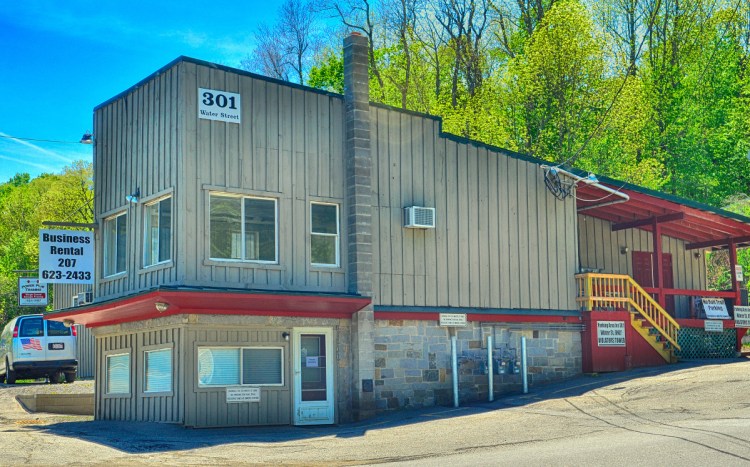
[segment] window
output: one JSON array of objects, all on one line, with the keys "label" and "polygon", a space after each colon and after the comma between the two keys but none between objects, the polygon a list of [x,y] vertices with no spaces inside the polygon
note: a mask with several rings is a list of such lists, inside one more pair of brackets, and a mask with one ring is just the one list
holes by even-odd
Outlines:
[{"label": "window", "polygon": [[339,266],[339,230],[338,205],[333,204],[311,203],[311,263],[316,266]]},{"label": "window", "polygon": [[126,257],[127,225],[127,214],[123,213],[114,217],[104,220],[104,277],[123,272],[125,271]]},{"label": "window", "polygon": [[245,260],[272,263],[277,262],[277,208],[275,199],[241,197],[210,194],[210,258],[223,259]]},{"label": "window", "polygon": [[36,318],[27,318],[22,320],[20,327],[19,337],[35,337],[44,336],[44,332],[43,321],[41,317]]},{"label": "window", "polygon": [[172,390],[172,348],[144,352],[144,361],[145,373],[144,392],[168,392]]},{"label": "window", "polygon": [[171,227],[172,199],[169,197],[145,206],[144,231],[144,256],[143,263],[144,267],[168,261],[171,259]]},{"label": "window", "polygon": [[49,320],[47,323],[47,334],[49,337],[66,336],[71,336],[71,327],[66,327],[63,322]]},{"label": "window", "polygon": [[130,355],[126,353],[107,356],[106,362],[107,378],[106,382],[107,386],[106,391],[107,394],[128,394],[130,391]]},{"label": "window", "polygon": [[209,386],[250,385],[258,386],[265,385],[283,385],[283,349],[272,347],[238,348],[202,347],[198,349],[198,378],[200,386]]}]

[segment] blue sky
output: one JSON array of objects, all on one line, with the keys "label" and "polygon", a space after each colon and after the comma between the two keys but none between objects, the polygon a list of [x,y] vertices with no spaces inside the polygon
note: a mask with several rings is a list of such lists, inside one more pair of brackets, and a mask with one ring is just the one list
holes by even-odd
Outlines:
[{"label": "blue sky", "polygon": [[[85,131],[92,130],[93,107],[128,88],[177,57],[183,55],[235,67],[252,50],[252,34],[259,22],[273,23],[280,0],[256,1],[230,1],[216,0],[209,2],[190,0],[175,2],[142,1],[24,0],[3,2],[0,12],[0,86],[3,96],[0,106],[0,184],[18,173],[29,172],[33,177],[45,172],[60,172],[63,167],[78,159],[92,161],[92,147],[77,143]],[[45,140],[65,141],[70,143],[14,140],[6,136]]]}]

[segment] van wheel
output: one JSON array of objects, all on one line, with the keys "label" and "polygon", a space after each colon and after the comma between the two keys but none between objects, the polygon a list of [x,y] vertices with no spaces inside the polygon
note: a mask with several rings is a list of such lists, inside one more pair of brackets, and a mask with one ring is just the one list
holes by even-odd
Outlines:
[{"label": "van wheel", "polygon": [[61,372],[57,371],[58,372],[52,372],[48,375],[49,381],[52,384],[58,384],[61,382],[61,378],[62,376]]},{"label": "van wheel", "polygon": [[76,373],[74,372],[69,372],[65,373],[65,382],[68,383],[73,383],[76,379]]},{"label": "van wheel", "polygon": [[10,364],[6,361],[6,373],[5,377],[7,382],[7,384],[15,384],[16,380],[16,372],[10,368]]}]

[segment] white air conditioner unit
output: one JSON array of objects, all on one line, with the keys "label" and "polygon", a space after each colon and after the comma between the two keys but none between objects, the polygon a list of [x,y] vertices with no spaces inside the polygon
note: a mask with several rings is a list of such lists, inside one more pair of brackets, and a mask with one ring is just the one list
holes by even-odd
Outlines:
[{"label": "white air conditioner unit", "polygon": [[76,306],[80,306],[90,304],[93,302],[93,292],[88,291],[90,292],[83,292],[78,294],[77,297],[78,305]]},{"label": "white air conditioner unit", "polygon": [[409,228],[420,228],[422,229],[435,228],[435,208],[412,206],[404,208],[404,227]]}]

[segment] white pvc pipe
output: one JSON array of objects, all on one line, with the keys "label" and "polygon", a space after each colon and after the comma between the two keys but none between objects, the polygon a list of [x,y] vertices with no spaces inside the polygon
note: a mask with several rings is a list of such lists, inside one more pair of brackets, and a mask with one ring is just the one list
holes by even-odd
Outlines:
[{"label": "white pvc pipe", "polygon": [[453,383],[454,407],[459,408],[458,378],[459,376],[458,373],[457,346],[457,337],[455,333],[451,337],[452,368],[453,374]]},{"label": "white pvc pipe", "polygon": [[522,361],[523,389],[523,393],[526,394],[528,393],[528,386],[527,363],[527,353],[526,338],[524,335],[521,340],[521,353],[522,353],[521,357]]},{"label": "white pvc pipe", "polygon": [[492,335],[487,335],[487,351],[488,373],[488,401],[492,402],[494,401],[493,360],[493,340]]},{"label": "white pvc pipe", "polygon": [[578,212],[599,207],[604,206],[626,202],[630,200],[629,195],[601,184],[598,181],[593,183],[585,177],[581,177],[575,174],[558,167],[553,167],[542,165],[541,168],[546,170],[554,168],[558,172],[570,178],[574,179],[576,183],[583,182],[586,184],[594,186],[606,192],[621,198],[618,200],[609,201],[580,208],[577,209]]}]

